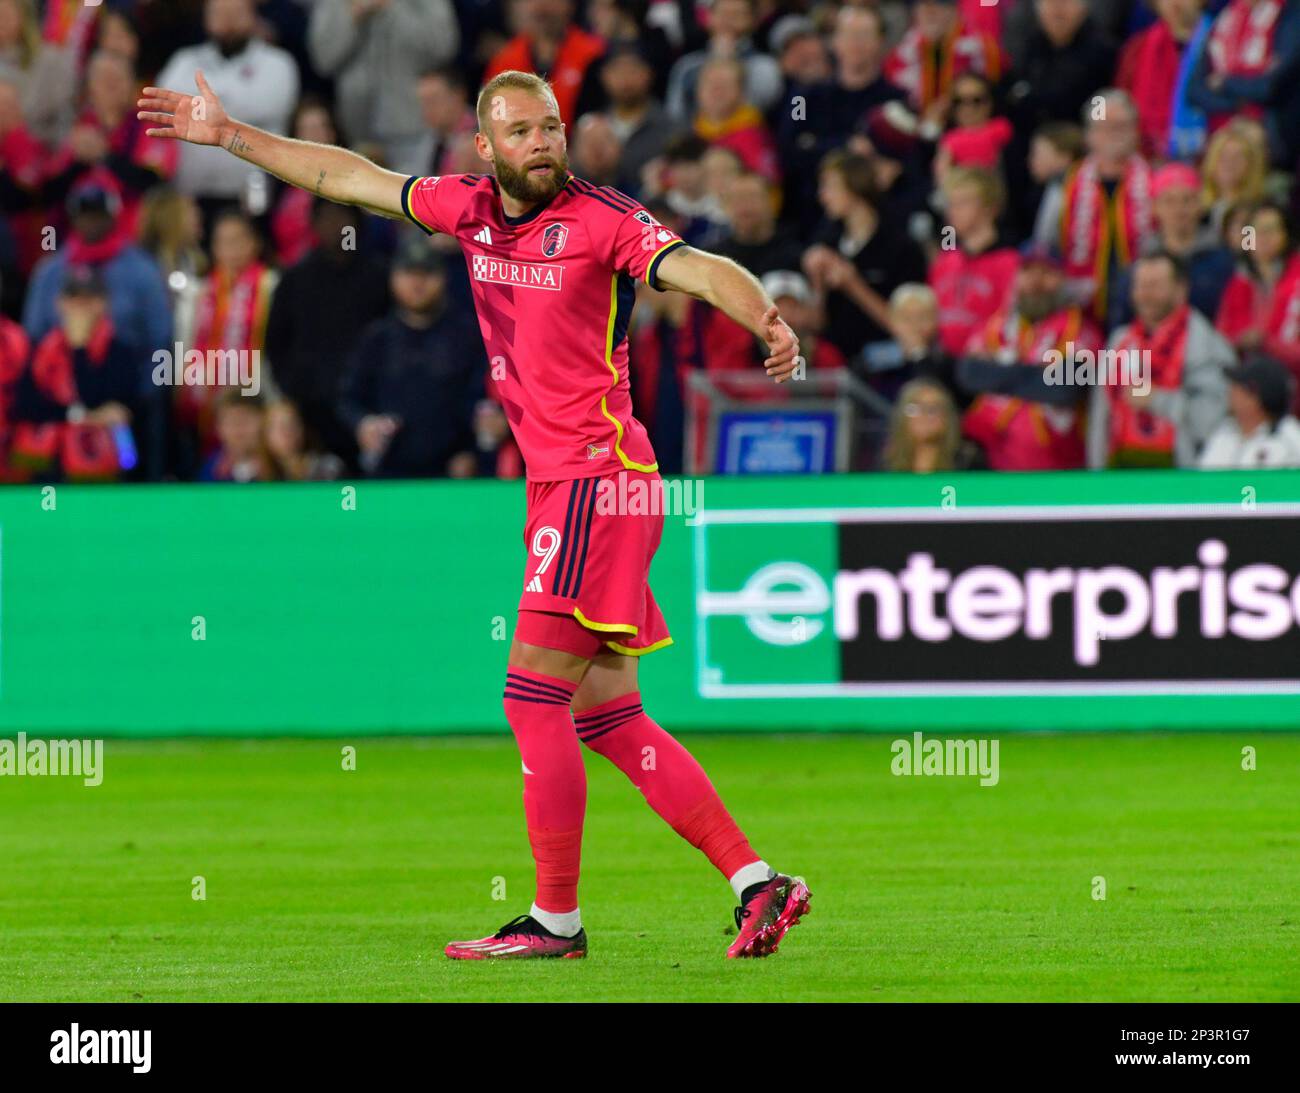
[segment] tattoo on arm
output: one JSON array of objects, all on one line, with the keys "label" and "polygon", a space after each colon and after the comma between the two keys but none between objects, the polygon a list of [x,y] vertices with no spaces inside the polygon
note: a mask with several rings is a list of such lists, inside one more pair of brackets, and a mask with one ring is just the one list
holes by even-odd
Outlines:
[{"label": "tattoo on arm", "polygon": [[251,145],[240,137],[240,130],[236,130],[231,139],[228,149],[231,153],[238,155],[244,152],[251,150]]},{"label": "tattoo on arm", "polygon": [[319,173],[319,174],[315,189],[316,196],[323,196],[323,184],[326,176],[326,172],[323,168]]}]

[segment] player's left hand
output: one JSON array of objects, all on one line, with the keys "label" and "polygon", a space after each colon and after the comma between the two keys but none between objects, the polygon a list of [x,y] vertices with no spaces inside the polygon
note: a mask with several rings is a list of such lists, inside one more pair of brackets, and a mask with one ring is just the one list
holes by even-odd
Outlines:
[{"label": "player's left hand", "polygon": [[772,306],[763,315],[761,322],[769,353],[764,363],[766,373],[778,383],[788,380],[799,364],[799,342],[797,337],[789,326],[780,316],[776,306]]}]

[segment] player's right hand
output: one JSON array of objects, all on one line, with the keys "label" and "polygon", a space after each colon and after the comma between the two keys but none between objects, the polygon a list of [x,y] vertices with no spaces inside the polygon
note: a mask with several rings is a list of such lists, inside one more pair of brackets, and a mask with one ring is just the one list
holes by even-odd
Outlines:
[{"label": "player's right hand", "polygon": [[229,119],[218,97],[212,90],[200,70],[195,72],[195,81],[200,94],[190,95],[161,88],[145,87],[137,104],[139,120],[152,123],[157,126],[146,130],[148,136],[166,139],[177,139],[200,145],[220,145],[224,127]]}]

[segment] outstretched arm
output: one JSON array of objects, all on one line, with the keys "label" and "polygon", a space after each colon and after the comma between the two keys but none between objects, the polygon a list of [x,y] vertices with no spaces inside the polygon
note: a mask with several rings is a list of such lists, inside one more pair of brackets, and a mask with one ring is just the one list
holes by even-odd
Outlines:
[{"label": "outstretched arm", "polygon": [[382,215],[398,219],[404,218],[401,201],[406,176],[382,168],[348,149],[283,137],[231,119],[200,71],[194,77],[200,94],[192,95],[154,87],[145,88],[138,102],[139,119],[153,124],[146,133],[154,138],[183,140],[194,144],[218,146],[290,184],[337,203],[356,205]]},{"label": "outstretched arm", "polygon": [[769,355],[763,364],[767,372],[778,384],[788,380],[799,364],[799,342],[755,277],[732,260],[687,246],[678,246],[663,257],[655,274],[656,283],[662,288],[678,290],[715,306],[766,343]]}]

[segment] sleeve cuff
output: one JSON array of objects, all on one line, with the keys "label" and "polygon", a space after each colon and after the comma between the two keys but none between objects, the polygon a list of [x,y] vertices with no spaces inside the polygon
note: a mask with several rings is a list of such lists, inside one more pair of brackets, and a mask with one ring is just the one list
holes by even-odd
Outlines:
[{"label": "sleeve cuff", "polygon": [[435,234],[430,228],[417,218],[412,209],[410,202],[410,196],[413,188],[424,176],[411,176],[405,182],[401,196],[401,207],[405,217],[427,234],[431,236]]},{"label": "sleeve cuff", "polygon": [[684,240],[676,239],[662,247],[652,258],[647,267],[645,278],[646,284],[657,291],[665,291],[657,284],[657,273],[659,265],[665,256],[680,247],[686,245]]}]

